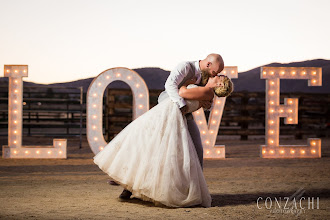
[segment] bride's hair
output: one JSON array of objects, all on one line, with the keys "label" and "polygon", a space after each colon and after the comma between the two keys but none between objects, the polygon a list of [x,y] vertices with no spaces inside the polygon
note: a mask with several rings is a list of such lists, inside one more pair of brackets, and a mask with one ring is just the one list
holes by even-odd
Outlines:
[{"label": "bride's hair", "polygon": [[222,87],[214,87],[213,90],[214,88],[214,93],[219,97],[226,97],[230,95],[234,89],[234,86],[230,78],[226,76],[225,77],[225,78],[223,82],[224,86]]}]

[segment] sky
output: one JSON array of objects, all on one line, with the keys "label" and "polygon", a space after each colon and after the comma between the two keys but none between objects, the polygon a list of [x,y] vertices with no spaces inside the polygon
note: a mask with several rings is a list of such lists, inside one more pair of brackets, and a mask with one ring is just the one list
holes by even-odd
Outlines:
[{"label": "sky", "polygon": [[137,68],[150,67],[157,67],[167,70],[173,69],[179,62],[203,59],[210,53],[219,53],[223,58],[226,66],[237,66],[240,72],[274,62],[284,63],[314,59],[330,59],[330,0],[180,0],[168,0],[164,1],[146,0],[0,0],[0,65],[13,64],[29,64],[29,76],[24,78],[25,81],[44,83],[66,82],[95,76],[107,69],[117,67]]}]

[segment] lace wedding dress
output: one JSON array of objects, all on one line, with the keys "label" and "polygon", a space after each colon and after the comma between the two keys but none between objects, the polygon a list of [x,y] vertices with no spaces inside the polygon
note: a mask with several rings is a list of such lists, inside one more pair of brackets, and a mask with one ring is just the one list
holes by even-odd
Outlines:
[{"label": "lace wedding dress", "polygon": [[[163,204],[170,207],[187,207],[197,205],[201,205],[207,207],[211,207],[211,199],[193,142],[188,130],[186,118],[182,116],[181,112],[176,104],[174,104],[169,97],[133,121],[127,126],[108,144],[94,158],[94,163],[114,180],[128,190],[132,192],[132,196],[144,200]],[[197,110],[199,105],[198,101],[186,100],[190,112]],[[195,87],[195,85],[189,85],[187,88]]]}]

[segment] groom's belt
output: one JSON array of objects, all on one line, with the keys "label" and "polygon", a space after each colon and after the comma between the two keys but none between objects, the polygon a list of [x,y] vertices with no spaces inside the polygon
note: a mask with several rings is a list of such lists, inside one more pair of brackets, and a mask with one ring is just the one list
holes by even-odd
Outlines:
[{"label": "groom's belt", "polygon": [[192,113],[188,113],[185,115],[187,120],[193,120],[193,116]]}]

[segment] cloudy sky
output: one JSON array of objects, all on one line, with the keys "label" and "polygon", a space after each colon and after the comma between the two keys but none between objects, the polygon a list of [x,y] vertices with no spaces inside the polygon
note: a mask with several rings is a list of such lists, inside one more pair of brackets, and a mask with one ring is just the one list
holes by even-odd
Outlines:
[{"label": "cloudy sky", "polygon": [[96,76],[104,70],[115,67],[139,68],[144,67],[158,67],[169,70],[182,61],[203,59],[208,53],[219,53],[223,56],[226,66],[238,66],[239,71],[245,71],[255,67],[273,62],[288,62],[319,58],[330,59],[330,12],[330,1],[326,0],[211,0],[169,0],[163,1],[147,0],[0,0],[0,65],[11,64],[29,64],[29,76],[23,80],[41,83],[63,82]]}]

